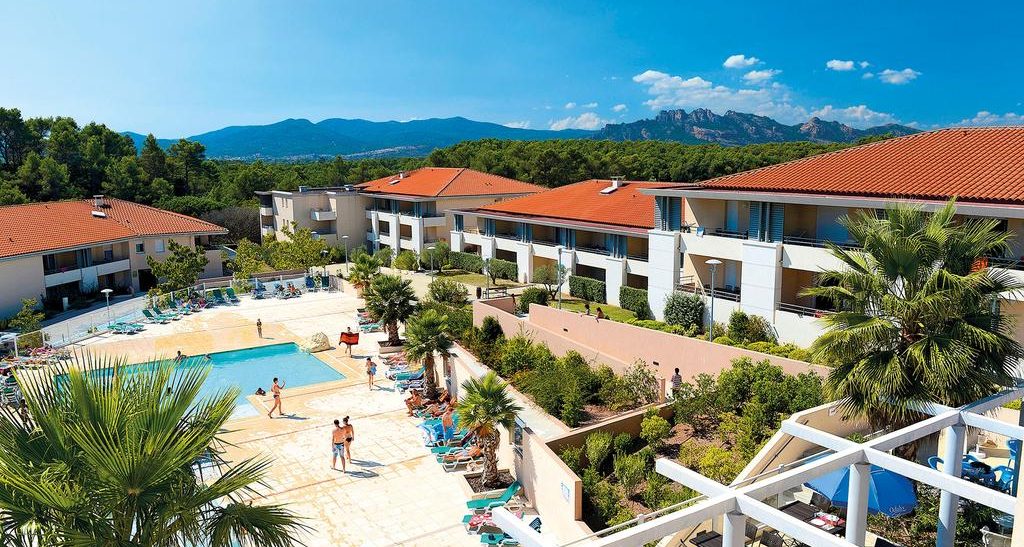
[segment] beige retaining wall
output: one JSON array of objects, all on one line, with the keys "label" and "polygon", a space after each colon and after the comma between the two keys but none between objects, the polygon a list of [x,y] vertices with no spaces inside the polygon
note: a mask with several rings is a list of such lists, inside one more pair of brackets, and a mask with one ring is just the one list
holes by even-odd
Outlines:
[{"label": "beige retaining wall", "polygon": [[594,362],[608,365],[620,373],[638,358],[650,365],[656,364],[658,378],[670,378],[677,366],[684,378],[691,378],[701,373],[716,375],[731,366],[731,361],[737,358],[748,357],[756,361],[768,360],[790,374],[814,371],[823,376],[827,374],[827,368],[791,359],[775,356],[608,320],[599,320],[594,316],[533,304],[527,319],[511,313],[512,297],[473,301],[474,324],[479,326],[487,315],[498,319],[507,337],[523,332],[536,342],[545,343],[554,354],[561,355],[573,349]]}]

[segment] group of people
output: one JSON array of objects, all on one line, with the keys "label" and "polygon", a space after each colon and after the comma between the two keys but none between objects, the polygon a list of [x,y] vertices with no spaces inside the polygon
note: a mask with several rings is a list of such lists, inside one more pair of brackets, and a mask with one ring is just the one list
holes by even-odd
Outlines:
[{"label": "group of people", "polygon": [[346,472],[346,459],[351,463],[351,445],[354,440],[354,429],[350,422],[350,418],[346,416],[340,421],[336,419],[333,421],[334,427],[331,435],[332,451],[332,469],[337,470],[336,464],[338,459],[341,458],[342,472]]}]

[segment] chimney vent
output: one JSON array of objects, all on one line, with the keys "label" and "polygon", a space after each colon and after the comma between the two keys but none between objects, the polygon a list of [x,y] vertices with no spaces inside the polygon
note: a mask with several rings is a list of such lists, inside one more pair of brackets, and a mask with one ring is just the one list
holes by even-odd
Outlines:
[{"label": "chimney vent", "polygon": [[600,193],[603,195],[611,194],[620,188],[623,184],[623,176],[616,176],[611,178],[611,186],[602,189]]},{"label": "chimney vent", "polygon": [[399,173],[399,179],[404,179],[406,175],[407,174],[403,171],[402,171],[400,172]]},{"label": "chimney vent", "polygon": [[305,185],[302,185],[298,186],[298,192],[300,193],[304,193],[309,191],[309,186]]},{"label": "chimney vent", "polygon": [[104,208],[108,206],[105,200],[104,194],[93,195],[93,203],[94,207],[99,208]]}]

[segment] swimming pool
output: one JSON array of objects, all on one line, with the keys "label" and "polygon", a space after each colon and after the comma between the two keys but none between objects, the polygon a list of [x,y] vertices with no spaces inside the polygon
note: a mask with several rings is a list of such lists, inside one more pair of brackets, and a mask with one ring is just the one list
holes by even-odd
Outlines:
[{"label": "swimming pool", "polygon": [[[240,390],[233,418],[255,416],[259,412],[245,399],[260,387],[269,392],[274,377],[278,377],[287,389],[319,383],[344,379],[345,376],[314,356],[302,350],[294,342],[264,346],[209,354],[211,368],[208,376],[199,393],[199,397],[210,396],[229,387],[238,386]],[[178,367],[202,366],[207,363],[202,359],[188,359]],[[127,368],[143,366],[139,364]]]}]

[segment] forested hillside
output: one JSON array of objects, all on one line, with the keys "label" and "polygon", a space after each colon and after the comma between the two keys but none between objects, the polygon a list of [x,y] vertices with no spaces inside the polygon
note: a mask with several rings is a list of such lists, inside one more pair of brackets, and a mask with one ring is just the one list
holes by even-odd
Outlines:
[{"label": "forested hillside", "polygon": [[150,134],[138,152],[132,140],[96,122],[81,126],[69,117],[24,119],[17,109],[0,108],[0,205],[77,198],[103,194],[199,216],[228,227],[235,236],[258,240],[254,191],[275,189],[294,190],[301,186],[332,186],[357,183],[426,165],[466,167],[554,187],[586,179],[621,175],[633,180],[696,181],[839,149],[846,145],[795,142],[726,147],[711,144],[693,145],[659,141],[621,142],[586,140],[513,141],[493,139],[469,141],[433,151],[427,158],[336,159],[301,163],[275,163],[210,160],[202,143],[180,140],[164,151]]}]

